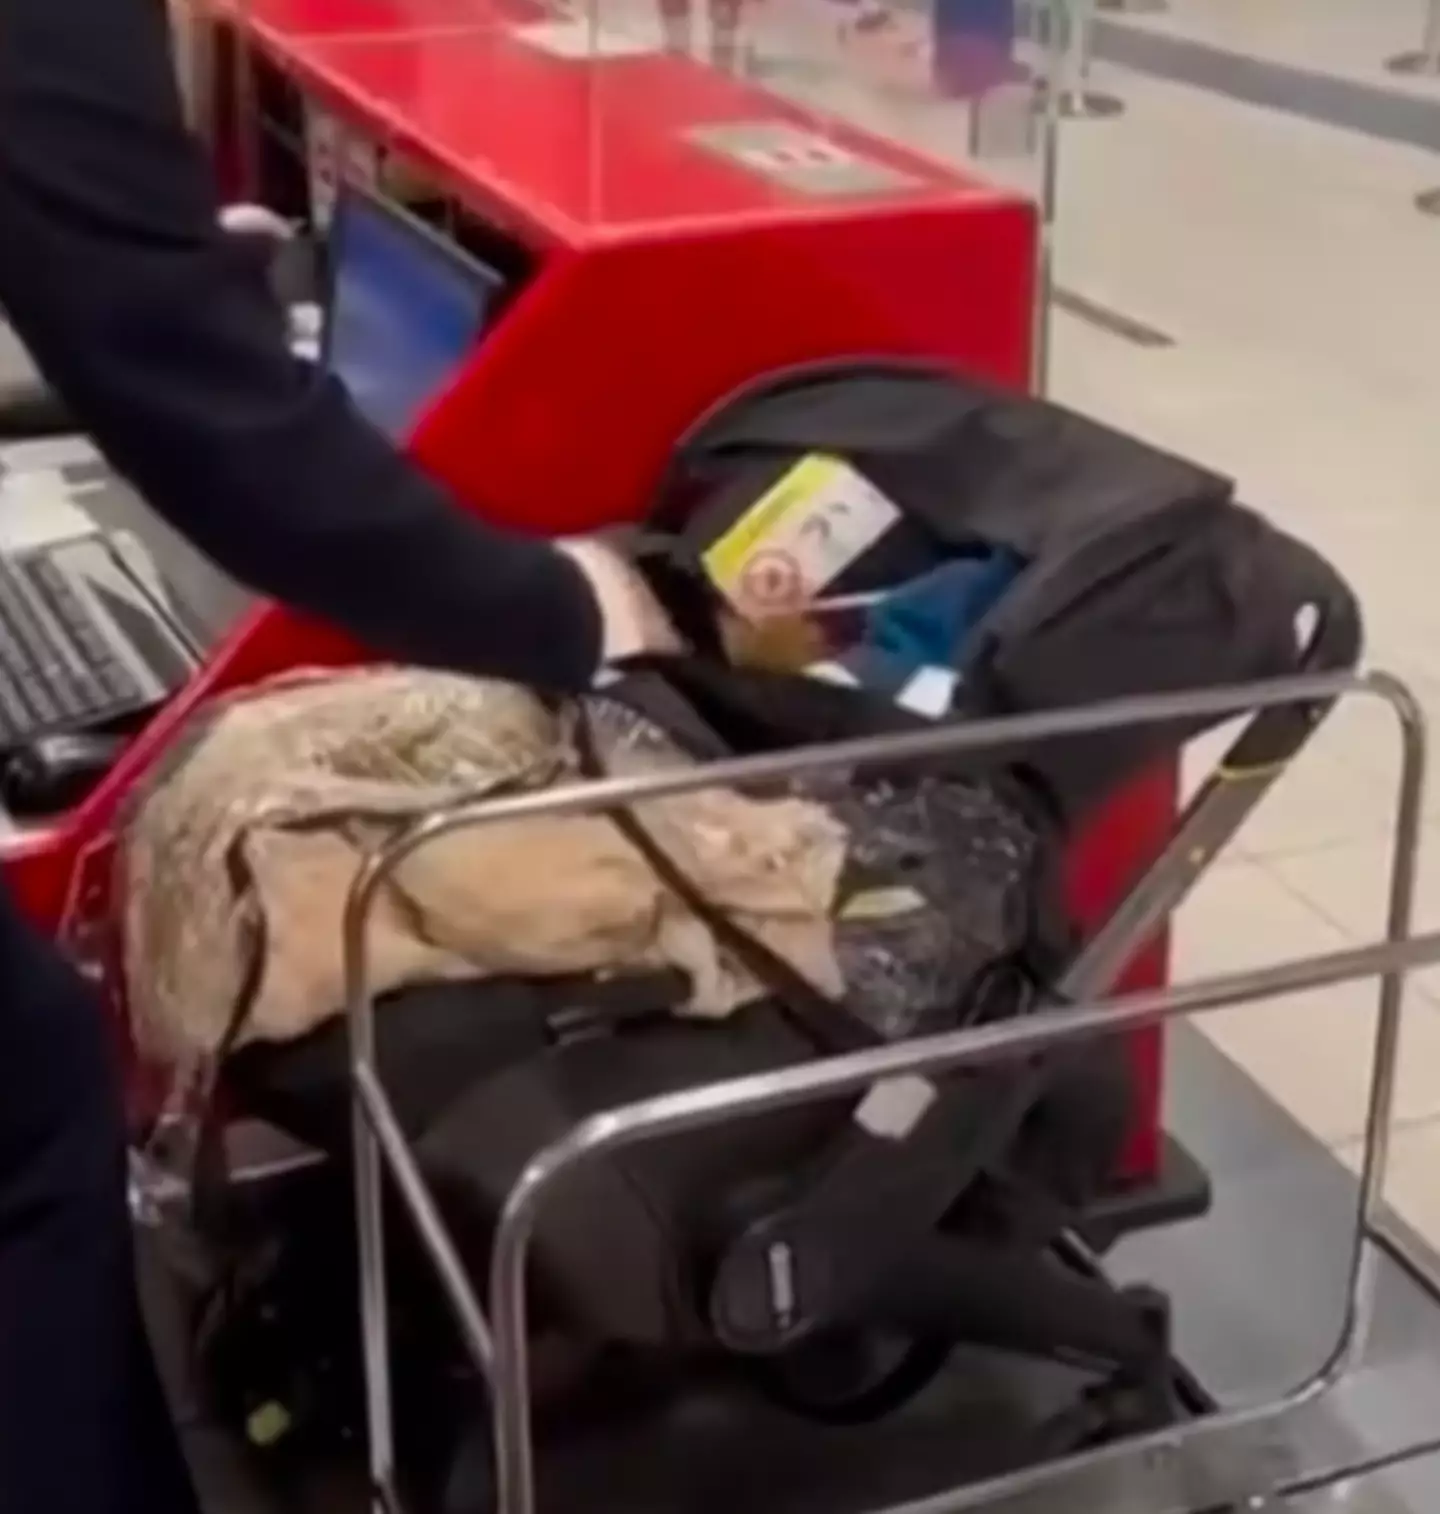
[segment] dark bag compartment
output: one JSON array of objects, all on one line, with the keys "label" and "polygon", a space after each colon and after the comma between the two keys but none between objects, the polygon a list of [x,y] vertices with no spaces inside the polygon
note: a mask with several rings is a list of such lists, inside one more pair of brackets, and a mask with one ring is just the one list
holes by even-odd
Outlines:
[{"label": "dark bag compartment", "polygon": [[[483,1277],[494,1225],[508,1192],[534,1154],[589,1116],[630,1102],[793,1065],[814,1058],[814,1047],[772,1005],[758,1004],[716,1025],[659,1017],[557,1043],[539,1001],[522,1020],[481,1030],[500,997],[489,983],[403,991],[380,1005],[378,1063],[424,1171],[470,1266]],[[540,1319],[559,1320],[584,1338],[644,1345],[697,1345],[709,1339],[700,1308],[707,1274],[718,1249],[749,1212],[774,1202],[812,1174],[814,1162],[845,1123],[849,1107],[818,1106],[708,1130],[642,1147],[590,1164],[562,1187],[542,1214],[535,1240],[535,1303]],[[1023,1125],[1009,1169],[1036,1189],[1080,1205],[1103,1188],[1126,1135],[1130,1065],[1119,1047],[1063,1061]],[[348,1096],[344,1026],[330,1023],[291,1048],[252,1046],[233,1059],[226,1086],[253,1112],[295,1131],[306,1130],[339,1160],[333,1186],[347,1195]],[[974,1131],[969,1119],[954,1129],[957,1154]],[[550,1010],[573,1009],[573,996],[555,994]],[[974,1112],[986,1113],[985,1090],[977,1080]]]},{"label": "dark bag compartment", "polygon": [[[1124,696],[1185,691],[1351,666],[1359,653],[1359,615],[1349,590],[1316,554],[1233,501],[1229,480],[1045,401],[999,394],[953,375],[882,365],[858,365],[782,377],[736,398],[699,426],[681,449],[654,512],[660,587],[688,629],[702,620],[700,601],[715,603],[699,565],[701,553],[758,495],[757,477],[774,478],[810,452],[841,457],[884,492],[905,518],[896,545],[870,553],[838,588],[861,591],[897,586],[905,577],[982,544],[1013,549],[1027,561],[1018,578],[972,630],[960,657],[965,684],[958,712],[971,718],[1082,706]],[[718,719],[782,745],[918,727],[923,721],[876,695],[820,687],[804,676],[716,668],[703,662],[677,670],[690,696]],[[1149,763],[1214,722],[1192,718],[1044,744],[1022,753],[1002,748],[956,765],[976,772],[1018,766],[1041,784],[1068,822],[1079,818]],[[1296,625],[1308,609],[1317,627],[1307,641]]]},{"label": "dark bag compartment", "polygon": [[783,465],[810,452],[848,459],[944,548],[958,549],[980,542],[1008,546],[1027,559],[1053,561],[1095,538],[1143,528],[1157,515],[1190,520],[1230,498],[1230,480],[1054,405],[992,390],[956,375],[894,365],[858,365],[797,372],[764,382],[716,411],[684,442],[652,518],[655,525],[692,543],[715,528],[702,497],[740,466]]},{"label": "dark bag compartment", "polygon": [[[474,1268],[483,1274],[494,1223],[509,1190],[534,1154],[588,1116],[629,1102],[773,1070],[847,1048],[1022,1011],[1057,944],[1051,898],[1058,847],[1047,819],[1017,789],[897,774],[871,782],[834,779],[804,793],[834,806],[851,827],[851,860],[867,886],[905,885],[935,907],[908,933],[905,921],[837,926],[837,947],[855,991],[835,1004],[781,976],[770,993],[717,1022],[678,1020],[672,1012],[687,990],[674,974],[597,980],[499,980],[418,988],[389,995],[377,1009],[377,1061],[403,1126]],[[550,1308],[588,1337],[642,1344],[695,1343],[707,1332],[699,1307],[712,1252],[734,1231],[742,1208],[775,1197],[825,1155],[849,1118],[848,1102],[704,1130],[587,1165],[545,1209],[536,1238],[537,1282]],[[343,1159],[349,1142],[346,1028],[333,1022],[290,1046],[252,1046],[230,1060],[226,1086],[244,1109]],[[695,713],[668,672],[634,676],[625,686],[627,706],[658,719],[702,757],[726,749],[726,738]],[[1073,1158],[1095,1192],[1113,1166],[1129,1101],[1123,1096],[1112,1124],[1068,1118],[1087,1103],[1083,1093],[1056,1107]],[[974,1078],[976,1098],[953,1132],[958,1152],[989,1119],[993,1075]],[[914,981],[884,966],[911,948],[926,955],[916,977],[934,976],[935,997],[917,1011]],[[1117,1047],[1101,1087],[1109,1106],[1126,1063]],[[1044,1124],[1048,1089],[1036,1082],[1034,1118]],[[776,964],[761,959],[756,974],[764,984]],[[882,807],[869,824],[867,796]],[[1094,1062],[1075,1069],[1092,1080]]]}]

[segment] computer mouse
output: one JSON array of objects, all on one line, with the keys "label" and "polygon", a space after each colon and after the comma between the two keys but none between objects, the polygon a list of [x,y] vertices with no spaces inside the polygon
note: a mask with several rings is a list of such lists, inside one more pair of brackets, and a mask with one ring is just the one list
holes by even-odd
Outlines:
[{"label": "computer mouse", "polygon": [[0,767],[0,804],[18,819],[40,818],[58,815],[81,802],[113,766],[124,746],[123,738],[96,734],[57,734],[39,738],[13,751]]}]

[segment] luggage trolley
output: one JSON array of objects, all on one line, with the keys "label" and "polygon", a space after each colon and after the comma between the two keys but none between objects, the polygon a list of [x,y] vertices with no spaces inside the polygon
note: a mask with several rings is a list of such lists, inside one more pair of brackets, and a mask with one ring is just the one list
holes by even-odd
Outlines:
[{"label": "luggage trolley", "polygon": [[[730,1388],[760,1383],[739,1408],[801,1409],[790,1421],[838,1422],[815,1393],[813,1339],[880,1331],[906,1350],[868,1403],[905,1407],[874,1427],[894,1454],[876,1457],[873,1435],[784,1442],[792,1514],[825,1514],[857,1503],[909,1508],[931,1494],[890,1432],[925,1410],[949,1449],[958,1421],[937,1416],[929,1388],[971,1387],[970,1373],[941,1373],[953,1344],[1104,1363],[1101,1416],[1063,1414],[1041,1449],[946,1472],[953,1506],[1039,1507],[1059,1493],[1139,1514],[1221,1505],[1284,1487],[1290,1415],[1308,1413],[1353,1361],[1363,1315],[1357,1246],[1352,1307],[1330,1371],[1267,1410],[1215,1415],[1176,1377],[1163,1295],[1108,1286],[1095,1259],[1127,1223],[1107,1202],[1081,1213],[1061,1182],[1057,1203],[1005,1208],[997,1153],[1053,1188],[1032,1148],[1063,1149],[1084,1116],[1149,1102],[1145,1064],[1118,1098],[1072,1075],[1084,1041],[1117,1031],[1130,1046],[1174,1015],[1378,973],[1386,979],[1361,1237],[1377,1227],[1402,972],[1438,952],[1407,937],[1424,733],[1414,701],[1393,680],[1357,678],[1360,620],[1351,594],[1325,562],[1236,502],[1228,482],[1073,415],[925,374],[792,375],[725,408],[685,450],[690,464],[747,457],[739,442],[785,437],[806,453],[849,449],[813,432],[815,392],[842,381],[906,420],[901,470],[855,449],[948,544],[1004,544],[1026,564],[973,633],[961,690],[968,722],[897,721],[898,704],[830,688],[859,720],[815,707],[816,679],[787,673],[758,740],[743,717],[691,753],[746,752],[663,777],[447,807],[370,861],[348,904],[346,1024],[325,1027],[325,1133],[313,1139],[270,1100],[271,1124],[336,1161],[316,1174],[326,1200],[266,1234],[303,1260],[339,1240],[348,1274],[350,1226],[328,1221],[354,1149],[366,1376],[363,1406],[341,1388],[345,1433],[367,1421],[375,1494],[389,1514],[401,1490],[387,1346],[390,1309],[439,1300],[426,1275],[416,1296],[388,1291],[380,1182],[388,1166],[490,1394],[502,1514],[530,1514],[536,1499],[530,1425],[527,1255],[589,1344],[679,1359],[696,1343],[710,1351],[685,1411],[716,1357]],[[499,1069],[465,1050],[466,1094],[441,1113],[441,1142],[465,1127],[433,1169],[389,1059],[395,1017],[377,1028],[371,1013],[365,913],[392,872],[425,841],[468,825],[605,811],[630,840],[645,829],[632,807],[699,789],[827,773],[832,797],[855,770],[916,764],[995,799],[1023,772],[1038,815],[1009,808],[1037,846],[1085,831],[1099,806],[1201,731],[1248,712],[1254,715],[1154,860],[1085,943],[1025,964],[1024,983],[928,978],[922,991],[942,1013],[926,1025],[864,1025],[836,1060],[834,1028],[856,1007],[812,991],[826,1020],[776,1038],[787,989],[735,954],[768,994],[723,1029],[695,1031],[657,1014],[630,1035],[626,1004],[574,1003],[584,1021]],[[1357,692],[1389,700],[1407,734],[1391,937],[1383,948],[1110,1003],[1118,981],[1339,698]],[[587,1456],[613,1451],[610,1482],[645,1472],[654,1431],[638,1453],[634,1419],[558,1443],[546,1466],[580,1508],[673,1509],[674,1489],[599,1495]],[[348,1301],[328,1286],[282,1322],[302,1344],[335,1322],[349,1366]],[[751,677],[705,652],[670,663],[671,695],[700,698],[705,676]],[[268,1119],[247,1047],[226,1065],[234,1112]],[[967,860],[957,885],[928,900],[957,924],[988,879]],[[664,571],[683,567],[686,523],[660,507],[645,541],[673,544]],[[922,804],[923,824],[971,859],[977,810],[944,830]],[[221,671],[241,685],[273,671],[274,642]],[[737,1440],[711,1435],[706,1452],[728,1488]],[[728,935],[647,855],[657,873],[730,952]],[[724,1503],[779,1505],[780,1477]],[[1090,1148],[1090,1174],[1113,1173],[1110,1133]],[[723,1163],[693,1162],[703,1131],[728,1150]],[[151,740],[150,758],[195,708],[191,702]],[[466,1277],[493,1270],[488,1311]],[[629,1402],[650,1385],[611,1373]],[[599,1234],[624,1261],[600,1266]],[[271,1059],[269,1090],[295,1072]],[[937,500],[906,485],[941,478]],[[77,918],[104,925],[105,898]],[[997,1266],[1025,1279],[1023,1304]],[[1041,1085],[1051,1121],[1036,1138]],[[488,1491],[490,1444],[475,1457]],[[631,1180],[642,1155],[664,1166]],[[670,1049],[635,1066],[656,1037]],[[928,415],[916,466],[915,416]],[[823,732],[850,740],[800,749]],[[992,823],[986,845],[1015,834]],[[671,1055],[682,1038],[699,1062]],[[461,1061],[458,1035],[439,1051]]]},{"label": "luggage trolley", "polygon": [[[1424,714],[1404,684],[1386,674],[1339,671],[1356,657],[1354,630],[1325,625],[1323,613],[1295,677],[1265,683],[1141,697],[711,763],[681,774],[601,780],[543,793],[459,803],[431,814],[372,857],[351,892],[344,923],[370,1467],[376,1509],[399,1514],[389,1353],[383,1182],[391,1178],[455,1313],[466,1347],[489,1388],[498,1514],[534,1514],[537,1504],[527,1321],[527,1263],[538,1219],[564,1179],[603,1155],[726,1122],[908,1083],[933,1090],[936,1078],[1146,1027],[1181,1016],[1373,976],[1380,979],[1379,1017],[1345,1315],[1324,1367],[1294,1390],[1259,1406],[1223,1411],[1191,1401],[1194,1418],[894,1506],[915,1510],[1104,1510],[1108,1514],[1188,1514],[1202,1509],[1266,1507],[1299,1485],[1305,1428],[1355,1368],[1365,1343],[1373,1288],[1366,1247],[1389,1238],[1381,1205],[1395,1086],[1402,992],[1408,970],[1440,959],[1440,937],[1412,938],[1411,917],[1425,760]],[[715,785],[734,785],[985,752],[1029,750],[1035,744],[1134,728],[1219,724],[1244,714],[1252,716],[1179,821],[1169,844],[1063,975],[1057,997],[1064,1005],[1039,1015],[893,1044],[655,1098],[594,1115],[532,1158],[505,1203],[491,1251],[488,1309],[482,1304],[380,1079],[365,947],[367,918],[378,891],[397,866],[425,844],[463,828],[532,817],[592,814]],[[1397,716],[1403,745],[1386,937],[1367,946],[1117,999],[1106,998],[1129,957],[1164,923],[1337,701],[1351,696],[1382,700]],[[1067,1265],[1096,1277],[1100,1260],[1072,1236],[1061,1247]]]}]

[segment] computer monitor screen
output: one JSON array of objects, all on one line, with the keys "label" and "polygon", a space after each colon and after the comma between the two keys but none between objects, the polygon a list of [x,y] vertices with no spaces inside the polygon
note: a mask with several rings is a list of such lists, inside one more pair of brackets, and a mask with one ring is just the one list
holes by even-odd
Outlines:
[{"label": "computer monitor screen", "polygon": [[330,304],[326,328],[326,359],[368,419],[389,435],[403,439],[415,425],[425,407],[451,377],[483,329],[503,283],[500,273],[444,242],[440,236],[398,210],[351,189],[341,196],[330,231]]}]

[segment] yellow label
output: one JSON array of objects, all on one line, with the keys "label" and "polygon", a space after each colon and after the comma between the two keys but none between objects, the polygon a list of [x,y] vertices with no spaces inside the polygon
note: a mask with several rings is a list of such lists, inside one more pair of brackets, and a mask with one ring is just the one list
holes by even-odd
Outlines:
[{"label": "yellow label", "polygon": [[276,1445],[290,1431],[292,1420],[289,1412],[284,1405],[276,1401],[270,1401],[254,1409],[246,1420],[246,1431],[249,1442],[258,1448],[264,1449]]},{"label": "yellow label", "polygon": [[891,919],[914,912],[924,907],[926,901],[915,889],[902,885],[868,889],[847,899],[841,908],[839,919],[848,922],[858,922]]},{"label": "yellow label", "polygon": [[753,504],[703,555],[702,561],[711,580],[720,591],[729,597],[739,591],[747,565],[794,516],[809,506],[811,502],[846,466],[841,460],[814,453],[802,459]]}]

